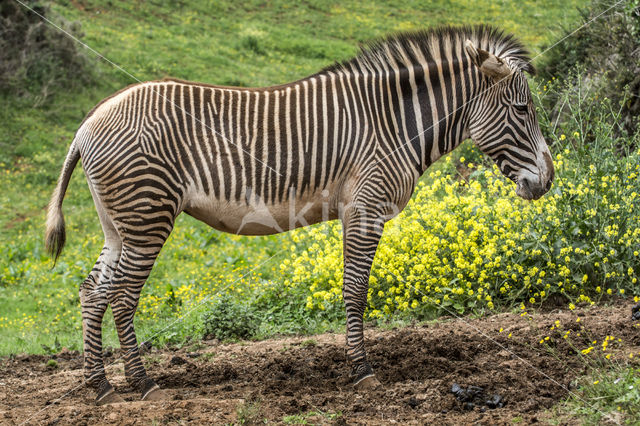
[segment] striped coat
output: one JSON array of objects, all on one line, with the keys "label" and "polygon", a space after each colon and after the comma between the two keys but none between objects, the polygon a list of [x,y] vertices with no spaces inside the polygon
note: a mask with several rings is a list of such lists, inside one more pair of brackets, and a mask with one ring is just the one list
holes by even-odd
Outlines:
[{"label": "striped coat", "polygon": [[180,212],[185,212],[221,231],[250,235],[272,234],[328,220],[341,219],[344,232],[344,297],[347,314],[347,354],[356,386],[370,386],[376,383],[364,349],[362,318],[366,303],[369,272],[385,222],[400,212],[409,200],[419,177],[432,163],[470,136],[498,165],[504,174],[517,183],[517,193],[527,199],[538,198],[550,188],[554,170],[549,152],[540,132],[524,71],[533,71],[525,50],[515,38],[491,27],[450,27],[395,36],[368,45],[357,57],[296,82],[267,88],[223,87],[177,80],[154,81],[133,85],[102,101],[88,114],[74,137],[50,205],[47,226],[47,245],[57,258],[65,241],[61,205],[71,173],[80,157],[105,235],[105,246],[94,268],[79,289],[83,315],[86,382],[98,392],[97,403],[106,403],[120,400],[105,376],[101,356],[101,321],[107,306],[111,305],[124,354],[128,382],[141,390],[143,399],[160,399],[164,395],[142,368],[132,321],[142,287]]}]

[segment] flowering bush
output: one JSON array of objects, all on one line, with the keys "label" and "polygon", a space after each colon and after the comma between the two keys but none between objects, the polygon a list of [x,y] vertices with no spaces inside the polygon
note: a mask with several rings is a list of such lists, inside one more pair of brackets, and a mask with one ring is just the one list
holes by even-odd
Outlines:
[{"label": "flowering bush", "polygon": [[[637,137],[615,138],[616,116],[610,102],[592,103],[577,92],[554,87],[571,107],[571,118],[558,129],[548,116],[541,114],[541,124],[555,153],[556,180],[549,194],[535,202],[526,202],[515,195],[514,185],[503,178],[495,166],[470,164],[463,158],[458,159],[472,172],[468,181],[448,173],[458,161],[450,154],[444,161],[444,166],[423,178],[407,208],[387,225],[375,258],[370,281],[367,317],[378,318],[405,312],[418,317],[426,317],[448,312],[480,312],[495,309],[497,305],[538,304],[550,298],[565,300],[572,310],[577,303],[591,303],[605,295],[638,293],[637,277],[640,272],[640,233],[639,192],[640,154]],[[307,310],[319,311],[342,309],[342,248],[340,223],[335,222],[295,232],[294,242],[308,241],[306,250],[292,253],[292,259],[281,262],[281,270],[290,274],[286,283],[293,291],[306,293]],[[484,161],[473,148],[465,147],[477,160]],[[538,94],[543,97],[551,90],[546,86]]]}]

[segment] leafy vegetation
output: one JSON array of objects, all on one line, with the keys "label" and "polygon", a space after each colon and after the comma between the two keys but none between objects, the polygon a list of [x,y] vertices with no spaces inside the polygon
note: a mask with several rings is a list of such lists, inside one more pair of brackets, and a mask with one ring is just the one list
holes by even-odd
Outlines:
[{"label": "leafy vegetation", "polygon": [[[611,99],[614,106],[621,106],[618,121],[624,124],[625,131],[633,133],[637,128],[640,111],[640,51],[637,47],[640,39],[640,0],[623,0],[618,4],[603,0],[592,0],[587,8],[581,9],[581,19],[586,24],[564,42],[551,50],[543,59],[542,71],[545,78],[560,77],[569,78],[577,65],[583,67],[590,83],[583,85],[582,89],[590,91],[590,95],[600,99],[605,98]],[[562,99],[549,98],[545,105],[550,111],[561,106]],[[565,28],[566,35],[574,32],[576,25]]]},{"label": "leafy vegetation", "polygon": [[[22,352],[39,353],[82,348],[78,289],[101,249],[102,234],[82,173],[73,175],[65,205],[69,241],[55,269],[42,247],[44,211],[72,136],[86,112],[102,98],[134,81],[173,77],[228,85],[265,86],[298,79],[354,54],[358,43],[392,32],[444,24],[490,22],[516,34],[537,54],[561,37],[558,24],[568,32],[580,25],[578,6],[584,23],[612,5],[601,0],[560,2],[503,2],[455,0],[432,2],[405,1],[401,8],[390,2],[285,2],[233,1],[129,2],[122,0],[65,0],[37,9],[127,71],[98,60],[11,2],[1,4],[0,77],[0,208],[0,355]],[[526,203],[514,196],[513,188],[469,142],[432,167],[423,179],[407,209],[389,224],[374,263],[367,319],[396,323],[405,319],[427,319],[451,312],[480,314],[510,308],[526,310],[547,302],[569,307],[640,294],[638,283],[640,240],[639,136],[635,119],[638,115],[638,0],[628,0],[539,58],[543,77],[531,81],[542,129],[554,153],[557,176],[552,192],[538,202]],[[312,333],[344,327],[341,287],[342,264],[339,224],[333,222],[277,236],[245,237],[219,233],[183,214],[166,245],[144,289],[136,321],[139,338],[158,345],[182,343],[208,334],[221,338],[259,338],[279,333]],[[603,421],[602,413],[626,420],[638,417],[637,370],[602,364],[580,383],[580,398],[567,401],[566,410],[592,423]],[[258,402],[239,408],[238,421],[248,423],[260,417]],[[105,315],[105,347],[118,347],[111,315]],[[282,420],[303,423],[318,414],[310,412]],[[596,348],[589,346],[576,351],[586,357]]]},{"label": "leafy vegetation", "polygon": [[216,338],[220,340],[239,339],[245,339],[255,336],[257,329],[257,319],[252,311],[241,305],[234,299],[226,295],[212,303],[210,308],[205,313],[202,320],[204,329],[203,332],[204,336]]},{"label": "leafy vegetation", "polygon": [[583,420],[584,424],[635,424],[640,417],[640,369],[615,367],[610,369],[594,369],[592,374],[579,379],[577,393],[571,399],[561,406],[559,411],[561,415],[577,416]]},{"label": "leafy vegetation", "polygon": [[[622,127],[621,108],[607,99],[595,103],[589,91],[579,90],[584,78],[578,75],[570,83],[540,82],[536,92],[538,106],[547,95],[562,99],[570,119],[557,125],[541,107],[539,113],[542,130],[555,148],[556,178],[552,192],[537,202],[527,202],[515,196],[514,185],[504,180],[496,166],[481,163],[486,161],[471,147],[459,160],[471,173],[468,181],[456,175],[451,155],[445,160],[444,169],[430,173],[428,182],[422,181],[407,208],[386,227],[372,272],[367,317],[384,318],[400,312],[414,318],[428,318],[447,313],[484,312],[516,306],[538,306],[550,298],[574,309],[577,304],[589,304],[614,295],[637,294],[640,271],[640,186],[638,182],[640,163],[639,135],[628,135]],[[294,232],[293,242],[307,241],[308,249],[293,252],[291,260],[285,258],[280,267],[290,278],[285,282],[294,292],[303,287],[307,295],[307,309],[339,313],[342,306],[341,234],[339,224],[335,223]]]},{"label": "leafy vegetation", "polygon": [[317,411],[309,411],[309,412],[300,414],[285,416],[283,417],[282,422],[285,424],[306,425],[311,424],[316,424],[315,422],[321,423],[324,421],[334,421],[342,416],[342,413],[333,413]]},{"label": "leafy vegetation", "polygon": [[82,36],[79,23],[68,21],[51,13],[50,8],[32,1],[27,3],[34,9],[29,10],[16,2],[3,2],[0,6],[0,75],[0,92],[15,96],[28,96],[36,105],[43,104],[54,92],[90,82],[90,74],[88,64],[88,59],[77,43],[63,32],[44,21],[44,19],[52,20],[64,31],[78,37]]},{"label": "leafy vegetation", "polygon": [[[356,52],[357,43],[393,32],[448,23],[491,22],[517,34],[534,52],[554,38],[553,29],[557,22],[574,22],[580,0],[561,5],[551,1],[531,3],[509,2],[499,6],[492,1],[470,2],[461,0],[428,4],[415,1],[405,2],[401,8],[392,3],[347,1],[338,5],[318,0],[300,3],[275,2],[264,8],[262,2],[228,2],[134,3],[117,0],[84,0],[76,2],[62,1],[51,5],[52,12],[65,20],[82,23],[83,41],[142,81],[170,76],[214,83],[255,86],[276,84],[304,77],[337,60],[344,60]],[[48,103],[34,108],[33,99],[0,93],[5,108],[0,108],[0,176],[2,212],[0,226],[0,354],[48,352],[61,347],[81,349],[81,328],[78,286],[88,273],[101,249],[102,235],[89,192],[78,169],[72,178],[64,206],[68,230],[68,243],[54,270],[42,247],[44,211],[68,146],[81,119],[101,98],[135,81],[107,63],[97,61],[92,68],[95,78],[91,83],[53,92]],[[257,337],[280,333],[302,333],[344,328],[342,311],[319,312],[306,309],[307,286],[299,286],[300,291],[287,293],[281,283],[285,278],[278,264],[291,255],[292,233],[265,237],[243,237],[220,233],[184,215],[179,219],[144,289],[135,325],[141,341],[151,339],[156,344],[174,343],[202,335],[202,318],[210,303],[226,293],[252,309],[260,320]],[[105,345],[118,347],[111,315],[105,315]],[[306,250],[307,241],[300,241],[294,251]]]},{"label": "leafy vegetation", "polygon": [[[620,337],[617,333],[623,333],[627,330],[616,330],[608,326],[599,329],[588,325],[589,320],[578,315],[558,312],[555,322],[542,324],[537,321],[536,314],[524,311],[519,315],[531,324],[532,328],[539,331],[539,342],[531,342],[530,351],[543,352],[565,362],[571,357],[577,359],[583,366],[583,372],[567,386],[568,393],[567,399],[555,406],[547,414],[550,424],[564,424],[570,419],[579,420],[581,424],[638,424],[640,417],[637,383],[638,361],[640,354],[637,346],[628,339]],[[633,324],[628,327],[638,330],[639,324]],[[572,369],[566,363],[563,368]],[[500,327],[499,333],[507,332]]]}]

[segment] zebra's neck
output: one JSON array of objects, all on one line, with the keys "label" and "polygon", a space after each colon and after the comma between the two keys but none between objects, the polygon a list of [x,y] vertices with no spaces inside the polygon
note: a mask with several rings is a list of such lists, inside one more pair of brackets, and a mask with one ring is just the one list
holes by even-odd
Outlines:
[{"label": "zebra's neck", "polygon": [[[474,98],[480,90],[480,79],[463,54],[460,58],[420,64],[404,64],[397,62],[370,64],[351,63],[344,69],[337,72],[341,79],[347,80],[363,94],[362,107],[371,124],[380,148],[380,155],[384,157],[395,157],[408,164],[421,174],[434,162],[443,155],[451,151],[469,136],[467,126],[469,113]],[[333,75],[331,71],[325,75]]]}]

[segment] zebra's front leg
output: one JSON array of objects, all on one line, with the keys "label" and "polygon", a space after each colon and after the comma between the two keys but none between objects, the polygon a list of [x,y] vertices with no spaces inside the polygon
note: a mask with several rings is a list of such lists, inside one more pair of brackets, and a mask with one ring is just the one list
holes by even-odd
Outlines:
[{"label": "zebra's front leg", "polygon": [[355,389],[365,389],[378,386],[379,382],[375,377],[373,370],[367,360],[364,342],[363,323],[363,316],[367,303],[367,298],[370,270],[382,232],[384,222],[379,216],[371,214],[367,215],[359,209],[353,209],[346,213],[343,222],[344,271],[343,286],[343,298],[345,303],[347,327],[346,338],[346,355],[351,368],[351,375]]},{"label": "zebra's front leg", "polygon": [[134,328],[134,317],[142,288],[150,272],[162,245],[163,241],[159,244],[151,242],[148,247],[140,247],[124,246],[118,267],[112,279],[112,285],[109,290],[108,295],[120,343],[125,369],[125,376],[129,385],[140,392],[142,400],[161,400],[168,399],[166,395],[146,373],[141,357]]}]

